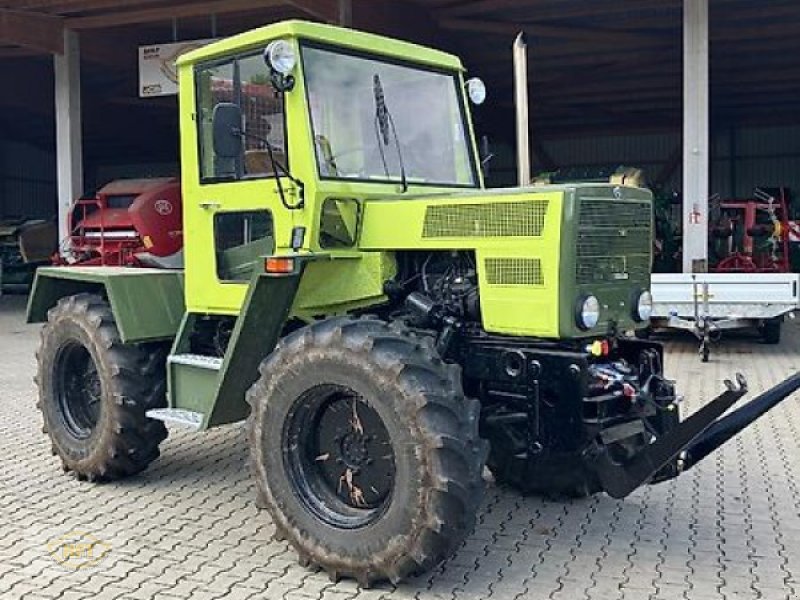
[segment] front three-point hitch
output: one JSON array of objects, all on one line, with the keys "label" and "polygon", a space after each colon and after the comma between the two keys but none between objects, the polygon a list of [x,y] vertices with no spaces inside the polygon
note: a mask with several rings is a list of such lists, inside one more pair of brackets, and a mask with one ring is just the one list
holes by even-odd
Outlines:
[{"label": "front three-point hitch", "polygon": [[800,388],[800,373],[797,373],[728,415],[723,416],[733,405],[747,393],[747,384],[742,374],[737,374],[736,383],[725,381],[726,390],[716,398],[667,433],[657,438],[631,458],[621,462],[615,461],[607,447],[596,444],[587,460],[595,471],[604,490],[613,498],[624,498],[644,483],[655,483],[673,478],[695,465]]}]

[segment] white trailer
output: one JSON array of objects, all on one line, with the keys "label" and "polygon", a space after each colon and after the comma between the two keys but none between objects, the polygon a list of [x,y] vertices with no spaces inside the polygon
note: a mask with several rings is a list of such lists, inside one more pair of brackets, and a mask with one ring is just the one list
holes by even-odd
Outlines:
[{"label": "white trailer", "polygon": [[717,339],[726,330],[748,328],[756,328],[766,343],[779,343],[782,323],[786,315],[792,315],[800,306],[800,275],[786,273],[724,274],[652,274],[653,313],[652,317],[653,327],[688,330],[694,333],[701,342],[700,349],[704,361],[708,360],[710,342]]}]

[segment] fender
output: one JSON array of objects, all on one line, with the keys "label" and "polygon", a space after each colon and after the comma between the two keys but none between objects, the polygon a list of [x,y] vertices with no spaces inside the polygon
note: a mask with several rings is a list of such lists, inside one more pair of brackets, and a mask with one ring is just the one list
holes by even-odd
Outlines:
[{"label": "fender", "polygon": [[27,323],[46,322],[48,311],[62,298],[84,292],[95,293],[105,297],[109,301],[123,343],[136,343],[173,340],[177,334],[185,311],[183,271],[124,267],[42,267],[37,271],[27,308]]}]

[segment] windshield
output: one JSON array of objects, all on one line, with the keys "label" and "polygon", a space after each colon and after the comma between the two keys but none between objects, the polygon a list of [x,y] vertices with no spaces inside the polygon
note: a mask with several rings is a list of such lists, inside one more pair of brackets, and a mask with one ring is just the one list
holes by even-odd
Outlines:
[{"label": "windshield", "polygon": [[304,45],[302,55],[319,172],[321,178],[401,182],[404,174],[408,184],[444,185],[472,187],[477,185],[471,147],[466,133],[465,116],[456,74],[387,62],[374,57],[358,56]]}]

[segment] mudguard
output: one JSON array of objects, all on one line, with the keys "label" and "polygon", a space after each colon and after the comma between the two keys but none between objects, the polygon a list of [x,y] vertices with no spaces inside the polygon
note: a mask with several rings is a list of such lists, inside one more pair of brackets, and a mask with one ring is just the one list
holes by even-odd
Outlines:
[{"label": "mudguard", "polygon": [[28,303],[27,312],[27,323],[46,322],[48,312],[61,298],[80,293],[96,293],[108,299],[123,342],[130,343],[171,340],[175,338],[185,311],[183,276],[183,271],[124,267],[43,267],[38,270]]}]

